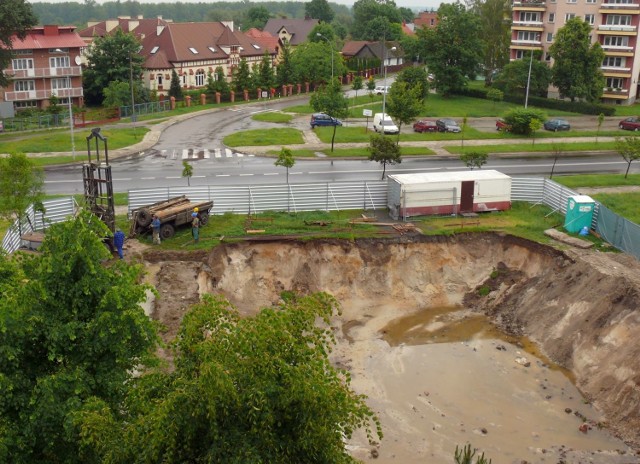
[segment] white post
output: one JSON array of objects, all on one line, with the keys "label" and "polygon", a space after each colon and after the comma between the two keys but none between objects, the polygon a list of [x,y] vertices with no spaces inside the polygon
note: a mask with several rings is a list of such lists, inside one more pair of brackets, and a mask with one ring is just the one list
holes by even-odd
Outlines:
[{"label": "white post", "polygon": [[131,111],[131,118],[133,125],[134,139],[135,137],[136,122],[135,109],[134,92],[133,85],[132,62],[132,56],[130,52],[129,56],[130,72],[130,81],[131,99],[131,103],[132,107]]},{"label": "white post", "polygon": [[[384,72],[383,83],[384,87],[383,92],[383,105],[382,110],[383,116],[383,120],[386,119],[386,96],[387,90],[386,86],[387,80],[387,55],[386,50],[387,52],[386,42],[383,42],[383,58]],[[393,51],[397,50],[395,46],[390,49]],[[383,132],[384,135],[384,129]]]},{"label": "white post", "polygon": [[528,105],[529,91],[531,75],[532,68],[533,54],[533,50],[531,50],[531,54],[529,68],[527,82],[526,90],[525,103],[524,108],[526,109]]}]

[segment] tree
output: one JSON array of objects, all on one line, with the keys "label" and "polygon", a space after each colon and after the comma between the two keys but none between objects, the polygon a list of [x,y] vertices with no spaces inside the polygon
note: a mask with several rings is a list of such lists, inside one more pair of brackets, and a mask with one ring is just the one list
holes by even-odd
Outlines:
[{"label": "tree", "polygon": [[363,80],[362,76],[358,75],[356,75],[353,79],[352,84],[352,88],[355,92],[355,97],[357,100],[358,91],[362,89],[363,87]]},{"label": "tree", "polygon": [[[506,94],[526,95],[527,82],[529,82],[529,94],[544,97],[546,97],[549,85],[551,82],[551,70],[548,65],[539,59],[539,54],[534,53],[532,62],[529,58],[525,59],[515,60],[506,65],[494,81],[494,86],[503,90]],[[529,65],[531,64],[531,76],[529,81]]]},{"label": "tree", "polygon": [[[353,5],[353,25],[351,33],[354,40],[369,40],[374,41],[383,39],[383,37],[387,40],[399,40],[401,36],[401,29],[402,17],[393,0],[357,0]],[[395,24],[397,27],[392,28],[390,24]]]},{"label": "tree", "polygon": [[279,87],[293,83],[297,79],[292,62],[291,45],[286,41],[282,44],[280,60],[277,66],[277,71],[276,80]]},{"label": "tree", "polygon": [[331,23],[335,15],[334,11],[332,9],[327,0],[312,0],[309,2],[305,3],[305,16],[318,20],[325,23]]},{"label": "tree", "polygon": [[225,99],[229,96],[230,90],[229,84],[227,82],[224,74],[224,70],[221,66],[217,66],[215,70],[215,74],[209,74],[207,82],[207,92],[214,96],[217,91]]},{"label": "tree", "polygon": [[403,123],[404,124],[410,124],[420,113],[422,109],[422,88],[420,84],[411,87],[407,82],[396,80],[391,87],[389,93],[386,103],[386,111],[398,124],[398,133],[397,142],[398,144]]},{"label": "tree", "polygon": [[0,158],[0,217],[10,220],[18,220],[22,219],[29,205],[41,203],[43,196],[44,174],[43,170],[23,154],[11,154],[4,158]]},{"label": "tree", "polygon": [[640,159],[640,138],[633,136],[621,138],[616,137],[615,142],[615,146],[617,151],[623,158],[627,163],[627,168],[625,174],[625,179],[627,178],[630,167],[632,162],[636,160]]},{"label": "tree", "polygon": [[[104,265],[111,256],[102,240],[109,232],[105,225],[89,212],[82,212],[76,218],[51,226],[37,256],[15,261],[17,267],[10,273],[0,273],[0,288],[4,290],[0,302],[0,375],[3,397],[0,407],[0,454],[2,461],[23,464],[38,462],[99,462],[80,450],[78,430],[73,426],[78,413],[92,398],[99,398],[105,410],[115,415],[120,415],[125,392],[135,375],[153,363],[158,339],[155,325],[140,305],[146,298],[147,285],[141,284],[143,269],[120,260]],[[0,255],[0,267],[9,259]]]},{"label": "tree", "polygon": [[488,154],[483,152],[475,151],[469,151],[471,152],[464,153],[460,155],[460,159],[466,166],[472,170],[475,168],[481,169],[482,166],[487,163],[488,158]]},{"label": "tree", "polygon": [[552,69],[552,84],[558,88],[560,95],[574,101],[578,99],[584,99],[590,102],[595,102],[602,96],[605,80],[601,68],[605,55],[599,42],[591,43],[592,27],[580,18],[572,18],[558,32],[549,50],[550,54],[554,61]]},{"label": "tree", "polygon": [[469,79],[475,77],[479,70],[482,57],[482,44],[479,37],[481,32],[479,20],[473,13],[466,11],[460,3],[452,4],[442,3],[438,10],[438,25],[434,28],[419,28],[417,34],[421,45],[420,54],[424,56],[430,72],[434,74],[437,91],[446,97],[455,91],[463,89],[467,84]]},{"label": "tree", "polygon": [[[334,79],[331,83],[316,90],[310,99],[310,106],[317,112],[323,112],[335,118],[344,118],[348,116],[349,112],[349,100],[345,97],[338,79]],[[333,152],[336,130],[338,125],[334,125],[331,146],[331,151]]]},{"label": "tree", "polygon": [[487,92],[487,98],[493,102],[494,104],[494,109],[495,107],[495,103],[503,101],[504,97],[504,93],[499,89],[491,87]]},{"label": "tree", "polygon": [[237,68],[234,68],[233,73],[232,84],[231,84],[236,93],[240,93],[253,87],[253,84],[250,70],[246,58],[242,58]]},{"label": "tree", "polygon": [[282,147],[277,159],[274,164],[277,166],[281,166],[286,168],[286,177],[287,185],[289,182],[289,169],[295,165],[295,159],[290,149]]},{"label": "tree", "polygon": [[334,76],[338,76],[342,75],[345,69],[343,62],[342,55],[336,52],[335,44],[332,48],[327,46],[326,41],[320,42],[308,42],[298,45],[295,52],[291,58],[291,63],[295,74],[301,81],[310,82],[330,82],[332,71],[332,52],[333,54],[333,71]]},{"label": "tree", "polygon": [[181,100],[183,96],[182,88],[181,86],[179,77],[175,69],[172,69],[171,79],[169,91],[169,97],[173,97],[177,100]]},{"label": "tree", "polygon": [[542,111],[535,109],[514,108],[506,113],[503,119],[511,127],[510,131],[515,134],[525,135],[527,136],[531,134],[531,120],[536,119],[539,121],[543,121],[547,118]]},{"label": "tree", "polygon": [[258,67],[258,71],[254,79],[255,81],[255,85],[260,88],[267,91],[273,86],[275,82],[275,78],[273,70],[271,63],[271,56],[267,50],[263,55],[262,59]]},{"label": "tree", "polygon": [[373,135],[370,139],[370,146],[368,147],[369,153],[369,160],[380,163],[383,167],[383,171],[381,179],[384,180],[386,171],[386,166],[389,165],[401,164],[401,154],[399,145],[383,135]]},{"label": "tree", "polygon": [[25,0],[3,0],[0,4],[0,87],[7,87],[10,81],[9,77],[4,74],[3,70],[8,69],[12,58],[12,38],[24,39],[29,29],[38,23],[38,18],[34,15],[31,5]]},{"label": "tree", "polygon": [[418,97],[421,102],[427,98],[429,91],[428,75],[424,67],[419,66],[417,67],[407,67],[402,69],[396,76],[395,82],[402,82],[406,83],[408,89],[413,89],[419,87]]},{"label": "tree", "polygon": [[511,22],[503,20],[506,17],[511,17],[511,3],[504,0],[474,0],[471,11],[477,14],[480,20],[481,34],[481,38],[483,46],[483,71],[485,78],[485,86],[491,86],[494,74],[509,62],[509,50],[511,39]]},{"label": "tree", "polygon": [[83,84],[86,103],[100,105],[104,99],[103,90],[107,88],[112,81],[128,82],[132,76],[136,83],[142,74],[142,65],[145,59],[139,52],[141,44],[133,33],[125,33],[118,27],[114,33],[96,38],[86,52],[87,66],[83,71]]},{"label": "tree", "polygon": [[193,166],[186,160],[185,159],[182,163],[183,168],[182,173],[182,177],[186,177],[188,181],[188,186],[190,186],[190,179],[193,175]]},{"label": "tree", "polygon": [[529,123],[529,127],[530,133],[532,137],[532,145],[536,144],[535,143],[535,133],[542,128],[543,124],[542,120],[535,117],[531,119]]},{"label": "tree", "polygon": [[246,13],[245,18],[242,24],[242,28],[246,31],[252,28],[256,28],[262,31],[271,16],[269,10],[265,7],[261,5],[256,5],[249,8]]},{"label": "tree", "polygon": [[243,317],[224,297],[205,295],[202,302],[186,312],[175,344],[175,370],[142,376],[134,381],[121,415],[110,411],[101,400],[87,406],[79,418],[84,444],[97,455],[96,462],[136,463],[143,456],[152,462],[289,463],[354,463],[345,448],[345,439],[349,439],[355,430],[363,428],[370,440],[382,437],[379,421],[365,402],[365,397],[351,391],[349,374],[335,367],[328,359],[335,341],[330,318],[340,311],[336,300],[328,294],[318,293],[302,297],[286,297],[275,307],[261,309],[254,317]]},{"label": "tree", "polygon": [[116,108],[130,104],[131,92],[129,82],[113,81],[109,83],[107,88],[103,90],[104,98],[102,105],[107,108]]}]

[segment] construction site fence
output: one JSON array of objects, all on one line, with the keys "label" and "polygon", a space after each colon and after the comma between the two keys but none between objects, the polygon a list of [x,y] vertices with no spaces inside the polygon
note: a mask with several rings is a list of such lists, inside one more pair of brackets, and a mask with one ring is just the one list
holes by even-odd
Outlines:
[{"label": "construction site fence", "polygon": [[[211,214],[253,214],[272,211],[300,212],[304,211],[375,210],[387,210],[387,181],[358,181],[351,182],[275,185],[173,187],[129,190],[128,212],[152,203],[183,195],[194,201],[215,201]],[[547,205],[554,212],[566,215],[568,197],[580,194],[549,179],[536,177],[512,177],[511,200]],[[609,243],[619,249],[640,259],[640,227],[596,202],[591,227]],[[13,223],[2,241],[2,248],[11,253],[21,246],[21,234],[44,229],[50,224],[62,221],[74,214],[77,207],[73,197],[45,201],[46,214],[35,213],[32,206],[27,211],[26,218],[20,225]]]}]

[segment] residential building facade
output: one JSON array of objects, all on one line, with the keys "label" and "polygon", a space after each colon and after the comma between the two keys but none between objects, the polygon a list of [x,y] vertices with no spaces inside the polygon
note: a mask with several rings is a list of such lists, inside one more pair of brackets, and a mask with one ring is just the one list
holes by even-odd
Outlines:
[{"label": "residential building facade", "polygon": [[[638,28],[640,21],[640,0],[519,0],[512,3],[511,52],[511,59],[528,59],[533,51],[540,50],[545,61],[551,66],[553,62],[549,54],[549,49],[559,29],[563,27],[568,20],[576,17],[584,20],[592,26],[592,42],[599,42],[605,53],[601,69],[606,81],[602,98],[604,103],[629,105],[635,102],[638,96],[638,79],[640,75],[640,52],[638,40]],[[559,97],[557,89],[550,88],[549,97]]]},{"label": "residential building facade", "polygon": [[4,70],[5,75],[11,76],[11,82],[7,88],[0,88],[0,101],[11,102],[16,111],[29,108],[43,109],[48,107],[52,96],[57,96],[59,105],[68,105],[70,100],[74,106],[84,106],[83,97],[81,55],[85,43],[72,26],[45,25],[41,27],[33,27],[22,40],[14,36],[12,40],[13,56],[10,67]]}]

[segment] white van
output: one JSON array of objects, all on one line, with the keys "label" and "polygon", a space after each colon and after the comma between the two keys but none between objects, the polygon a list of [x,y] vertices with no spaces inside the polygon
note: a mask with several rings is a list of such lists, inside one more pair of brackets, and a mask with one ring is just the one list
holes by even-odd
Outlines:
[{"label": "white van", "polygon": [[399,130],[389,115],[381,113],[375,113],[373,121],[373,125],[374,131],[379,132],[386,134],[398,134]]},{"label": "white van", "polygon": [[380,85],[375,87],[374,92],[377,95],[387,94],[389,92],[390,86],[386,86]]}]

